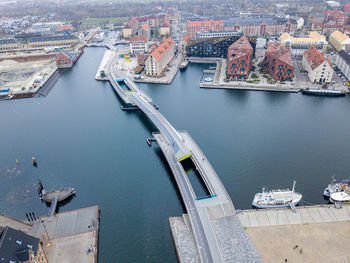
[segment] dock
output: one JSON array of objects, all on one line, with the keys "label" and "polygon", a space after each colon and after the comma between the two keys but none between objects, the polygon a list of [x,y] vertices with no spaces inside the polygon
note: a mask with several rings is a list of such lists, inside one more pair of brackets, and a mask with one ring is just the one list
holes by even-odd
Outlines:
[{"label": "dock", "polygon": [[285,262],[286,258],[288,262],[350,262],[350,251],[347,246],[350,242],[350,204],[342,204],[341,206],[331,205],[321,205],[296,207],[295,214],[290,208],[278,209],[248,210],[244,210],[239,213],[238,217],[262,258],[264,262]]}]

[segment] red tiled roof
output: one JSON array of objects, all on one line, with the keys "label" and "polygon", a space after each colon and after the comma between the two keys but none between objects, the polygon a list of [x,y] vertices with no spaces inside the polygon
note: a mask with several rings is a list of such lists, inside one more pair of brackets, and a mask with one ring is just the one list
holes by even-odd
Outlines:
[{"label": "red tiled roof", "polygon": [[133,28],[136,24],[137,22],[138,24],[138,20],[135,18],[130,18],[130,19],[125,27],[126,28]]},{"label": "red tiled roof", "polygon": [[137,35],[133,36],[130,40],[130,42],[134,42],[139,41],[147,42],[147,37],[142,35]]},{"label": "red tiled roof", "polygon": [[175,43],[170,36],[169,38],[165,39],[152,53],[152,56],[158,61],[160,61],[164,56],[175,44]]},{"label": "red tiled roof", "polygon": [[70,24],[66,25],[60,26],[56,28],[56,31],[62,31],[70,29],[68,30],[74,30],[74,27],[71,25]]},{"label": "red tiled roof", "polygon": [[292,67],[294,67],[292,58],[291,51],[288,49],[282,47],[277,43],[269,42],[268,47],[266,51],[266,55],[272,54],[270,55],[272,55],[277,59],[291,66]]},{"label": "red tiled roof", "polygon": [[246,56],[247,54],[251,54],[253,53],[253,49],[246,36],[243,36],[229,46],[228,51],[228,57],[234,55],[236,59],[240,57]]},{"label": "red tiled roof", "polygon": [[190,38],[189,36],[185,36],[183,40],[186,42],[187,42],[191,39]]},{"label": "red tiled roof", "polygon": [[142,25],[142,27],[143,29],[149,31],[147,30],[151,30],[150,29],[149,25],[145,23],[145,24]]},{"label": "red tiled roof", "polygon": [[328,61],[324,58],[324,54],[318,51],[315,46],[311,46],[304,54],[306,60],[312,69],[313,70],[317,68],[319,66],[325,61]]}]

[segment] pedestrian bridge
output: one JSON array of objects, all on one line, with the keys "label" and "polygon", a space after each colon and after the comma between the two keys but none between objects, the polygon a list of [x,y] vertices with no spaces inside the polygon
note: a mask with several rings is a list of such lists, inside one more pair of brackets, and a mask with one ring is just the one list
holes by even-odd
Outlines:
[{"label": "pedestrian bridge", "polygon": [[[235,209],[231,200],[227,192],[212,166],[196,143],[186,131],[177,131],[158,110],[150,104],[151,99],[137,87],[135,83],[127,77],[122,78],[129,88],[124,91],[118,83],[121,77],[116,75],[113,71],[113,64],[117,55],[110,61],[108,77],[114,89],[125,103],[138,108],[145,113],[154,124],[158,128],[159,132],[153,134],[165,157],[172,171],[189,217],[191,228],[197,248],[199,261],[204,263],[208,262],[261,262],[261,259],[246,233],[243,227],[235,214]],[[204,197],[197,196],[183,167],[182,160],[191,159],[207,188],[209,195]]]}]

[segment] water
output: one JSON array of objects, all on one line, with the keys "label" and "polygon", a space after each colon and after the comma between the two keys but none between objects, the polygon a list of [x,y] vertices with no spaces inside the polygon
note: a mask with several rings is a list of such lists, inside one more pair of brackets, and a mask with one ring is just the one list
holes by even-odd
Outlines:
[{"label": "water", "polygon": [[[99,204],[101,210],[99,262],[108,262],[112,258],[119,262],[176,262],[176,257],[168,223],[168,217],[182,215],[184,209],[171,173],[160,150],[154,142],[150,149],[145,142],[157,128],[140,112],[125,112],[120,110],[120,102],[109,83],[95,81],[94,77],[104,52],[103,48],[88,48],[75,66],[63,75],[47,97],[0,102],[1,121],[0,154],[0,212],[18,218],[25,218],[25,212],[33,211],[38,215],[47,213],[48,209],[37,197],[33,186],[40,177],[47,190],[67,186],[76,187],[77,194],[61,211]],[[186,129],[202,149],[220,177],[232,199],[237,209],[249,209],[255,193],[263,187],[292,187],[293,179],[297,180],[296,190],[302,192],[305,201],[315,204],[323,203],[322,191],[333,174],[340,180],[349,176],[350,164],[348,160],[350,156],[350,97],[336,98],[313,97],[300,94],[200,89],[199,82],[205,65],[190,65],[184,73],[179,72],[171,85],[140,84],[159,106],[162,113],[177,129]],[[20,160],[18,176],[4,176],[4,169],[15,167],[16,158]],[[33,167],[31,163],[32,155],[38,159],[38,168]]]}]

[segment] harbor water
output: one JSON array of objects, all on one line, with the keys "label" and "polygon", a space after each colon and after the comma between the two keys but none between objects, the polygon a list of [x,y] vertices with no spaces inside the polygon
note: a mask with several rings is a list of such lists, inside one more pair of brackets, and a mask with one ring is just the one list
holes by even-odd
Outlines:
[{"label": "harbor water", "polygon": [[[179,216],[185,211],[171,172],[158,146],[154,143],[149,148],[145,140],[157,129],[142,112],[125,112],[120,109],[120,101],[108,82],[98,82],[94,78],[105,49],[101,48],[88,48],[74,67],[63,74],[47,97],[1,101],[0,106],[0,193],[0,212],[21,219],[27,211],[40,215],[48,213],[48,207],[38,199],[36,184],[39,178],[47,190],[68,186],[74,187],[77,194],[70,202],[59,208],[62,211],[99,204],[101,211],[99,254],[99,262],[138,262],[176,262],[176,256],[171,237],[168,220],[169,216]],[[350,96],[336,98],[305,96],[293,93],[200,89],[199,85],[203,71],[208,65],[190,64],[185,72],[179,72],[171,85],[139,84],[153,99],[163,114],[176,129],[187,130],[204,152],[221,179],[232,199],[236,209],[249,209],[255,194],[264,186],[268,188],[291,188],[296,179],[296,191],[303,193],[304,204],[320,204],[326,201],[322,197],[323,190],[333,175],[339,180],[350,176],[350,120]],[[33,166],[30,159],[36,157],[38,167]]]}]

